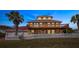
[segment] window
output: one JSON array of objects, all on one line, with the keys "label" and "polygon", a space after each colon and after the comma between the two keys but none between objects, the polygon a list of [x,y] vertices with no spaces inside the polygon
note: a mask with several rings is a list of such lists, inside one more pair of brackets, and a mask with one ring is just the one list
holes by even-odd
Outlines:
[{"label": "window", "polygon": [[40,24],[42,24],[41,22]]},{"label": "window", "polygon": [[55,23],[58,25],[60,23]]},{"label": "window", "polygon": [[48,17],[48,20],[51,20],[51,17]]},{"label": "window", "polygon": [[54,26],[56,25],[52,24],[53,27],[56,27]]},{"label": "window", "polygon": [[41,20],[41,17],[39,17],[38,20]]},{"label": "window", "polygon": [[30,23],[28,24],[31,26],[34,24]]},{"label": "window", "polygon": [[53,22],[52,24],[54,24]]},{"label": "window", "polygon": [[49,26],[52,24],[48,23],[48,27]]},{"label": "window", "polygon": [[55,25],[55,23],[53,21],[52,24],[53,28]]},{"label": "window", "polygon": [[31,30],[32,33],[34,33],[34,30]]},{"label": "window", "polygon": [[34,26],[37,27],[38,27],[38,23],[34,23]]},{"label": "window", "polygon": [[50,24],[49,22],[48,24]]},{"label": "window", "polygon": [[60,27],[60,24],[58,23],[56,23],[56,27]]},{"label": "window", "polygon": [[31,22],[30,24],[32,24]]},{"label": "window", "polygon": [[43,20],[47,19],[45,18],[47,17],[43,17]]}]

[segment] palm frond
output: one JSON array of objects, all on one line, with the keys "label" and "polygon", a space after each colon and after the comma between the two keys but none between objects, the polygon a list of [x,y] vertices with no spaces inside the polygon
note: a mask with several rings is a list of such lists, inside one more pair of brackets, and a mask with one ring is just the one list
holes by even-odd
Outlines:
[{"label": "palm frond", "polygon": [[76,16],[72,16],[71,21],[71,22],[76,23],[77,19],[76,20]]},{"label": "palm frond", "polygon": [[77,22],[79,19],[79,14],[76,14]]},{"label": "palm frond", "polygon": [[13,21],[14,24],[19,24],[23,22],[24,21],[23,16],[24,15],[20,15],[20,13],[16,11],[11,11],[10,13],[6,13],[6,16],[10,19],[8,20]]}]

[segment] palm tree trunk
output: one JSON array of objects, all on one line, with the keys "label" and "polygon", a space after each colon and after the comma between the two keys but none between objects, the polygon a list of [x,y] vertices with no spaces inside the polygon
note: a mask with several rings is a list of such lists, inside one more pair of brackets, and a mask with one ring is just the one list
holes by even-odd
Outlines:
[{"label": "palm tree trunk", "polygon": [[79,20],[77,23],[78,31],[79,29]]},{"label": "palm tree trunk", "polygon": [[16,24],[16,29],[15,34],[17,37],[18,33],[18,24]]}]

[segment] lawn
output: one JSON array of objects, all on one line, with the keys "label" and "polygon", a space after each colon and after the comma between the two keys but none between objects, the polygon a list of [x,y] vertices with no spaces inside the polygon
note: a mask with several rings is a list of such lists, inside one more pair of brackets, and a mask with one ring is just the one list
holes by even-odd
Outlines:
[{"label": "lawn", "polygon": [[26,40],[0,40],[0,47],[3,48],[78,48],[79,46],[79,39],[77,38],[71,39],[65,38],[61,39],[63,38],[58,39],[54,38],[52,39],[40,39]]}]

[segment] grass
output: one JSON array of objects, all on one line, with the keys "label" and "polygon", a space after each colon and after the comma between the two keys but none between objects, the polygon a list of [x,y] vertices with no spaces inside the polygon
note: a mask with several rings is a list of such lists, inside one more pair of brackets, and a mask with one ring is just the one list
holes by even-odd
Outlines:
[{"label": "grass", "polygon": [[1,40],[0,43],[0,47],[3,48],[79,48],[79,39],[77,38],[71,39],[73,38],[68,39],[70,38],[65,38],[61,39],[63,38],[58,39],[55,38],[51,39],[41,39],[27,40]]}]

